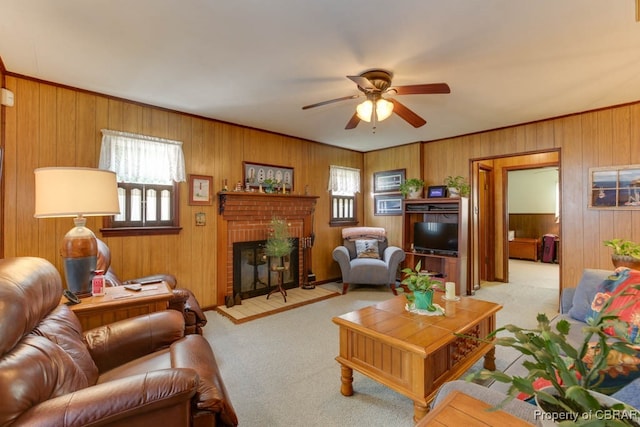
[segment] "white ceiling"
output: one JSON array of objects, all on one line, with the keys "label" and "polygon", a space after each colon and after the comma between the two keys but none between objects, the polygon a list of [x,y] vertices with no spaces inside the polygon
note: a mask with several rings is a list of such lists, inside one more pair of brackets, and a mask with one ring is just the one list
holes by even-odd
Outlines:
[{"label": "white ceiling", "polygon": [[[0,56],[9,72],[229,122],[365,152],[376,149],[420,141],[428,141],[640,100],[640,24],[635,21],[635,0],[286,0],[0,0]],[[400,95],[397,99],[428,121],[426,125],[416,130],[396,115],[379,124],[374,135],[371,124],[361,122],[355,130],[343,129],[361,98],[302,111],[303,105],[360,93],[347,77],[372,68],[383,68],[394,72],[393,86],[445,82],[451,87],[451,95]]]}]

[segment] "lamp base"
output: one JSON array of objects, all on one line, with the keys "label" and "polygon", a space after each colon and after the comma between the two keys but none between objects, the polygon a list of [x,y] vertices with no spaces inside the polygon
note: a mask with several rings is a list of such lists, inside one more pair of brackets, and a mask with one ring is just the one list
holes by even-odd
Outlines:
[{"label": "lamp base", "polygon": [[68,288],[72,293],[81,298],[91,296],[91,283],[93,272],[96,268],[97,262],[97,256],[87,256],[89,257],[73,258],[64,258],[64,270]]},{"label": "lamp base", "polygon": [[85,227],[86,221],[84,217],[78,217],[73,220],[76,226],[69,231],[64,237],[60,253],[64,260],[64,266],[67,288],[72,292],[79,297],[91,296],[91,280],[97,265],[97,241],[92,231]]}]

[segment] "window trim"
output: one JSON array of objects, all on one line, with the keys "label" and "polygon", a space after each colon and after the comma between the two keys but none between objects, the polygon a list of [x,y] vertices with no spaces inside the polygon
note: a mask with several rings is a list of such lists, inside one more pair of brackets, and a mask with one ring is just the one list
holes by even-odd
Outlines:
[{"label": "window trim", "polygon": [[[330,219],[329,224],[331,227],[344,226],[353,226],[358,224],[357,213],[357,197],[355,193],[352,195],[338,195],[330,194],[329,213],[329,217]],[[333,212],[333,205],[335,199],[348,199],[353,201],[353,217],[343,218],[338,218],[334,217]]]},{"label": "window trim", "polygon": [[[108,237],[134,236],[153,235],[174,235],[179,233],[183,229],[180,225],[180,186],[178,182],[173,182],[173,200],[170,208],[173,212],[174,216],[172,223],[174,225],[152,226],[114,226],[113,221],[113,216],[109,216],[103,217],[103,226],[100,230],[103,236]],[[117,183],[119,184],[130,185],[125,183]]]}]

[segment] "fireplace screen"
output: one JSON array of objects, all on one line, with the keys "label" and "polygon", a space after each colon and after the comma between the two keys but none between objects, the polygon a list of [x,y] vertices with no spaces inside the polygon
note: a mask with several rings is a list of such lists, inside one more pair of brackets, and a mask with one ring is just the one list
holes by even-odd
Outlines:
[{"label": "fireplace screen", "polygon": [[[234,295],[240,294],[242,299],[268,294],[277,284],[278,279],[277,273],[271,270],[274,263],[281,260],[268,257],[264,254],[265,239],[260,241],[238,242],[233,244],[233,283]],[[284,258],[284,262],[290,267],[283,273],[283,287],[287,290],[298,286],[298,261],[299,257],[298,250],[298,239],[294,238],[294,247],[290,255]]]}]

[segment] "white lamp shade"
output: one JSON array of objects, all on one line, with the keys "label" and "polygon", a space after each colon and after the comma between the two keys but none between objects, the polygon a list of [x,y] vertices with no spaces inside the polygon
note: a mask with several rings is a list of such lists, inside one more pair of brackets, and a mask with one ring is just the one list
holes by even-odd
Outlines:
[{"label": "white lamp shade", "polygon": [[[382,121],[388,118],[393,112],[394,104],[391,102],[382,98],[376,100],[375,103],[377,121]],[[372,118],[373,108],[373,101],[368,99],[357,105],[356,110],[357,116],[362,120],[366,122],[371,122]]]},{"label": "white lamp shade", "polygon": [[366,122],[370,122],[371,120],[373,109],[373,104],[371,100],[365,100],[365,101],[357,105],[356,109],[357,115],[360,119]]},{"label": "white lamp shade", "polygon": [[391,115],[393,111],[394,105],[393,103],[387,100],[381,98],[381,99],[377,100],[376,105],[376,112],[378,121],[382,121],[386,119]]},{"label": "white lamp shade", "polygon": [[74,167],[47,167],[35,169],[35,218],[115,215],[120,213],[117,190],[116,174],[111,171],[90,168]]}]

